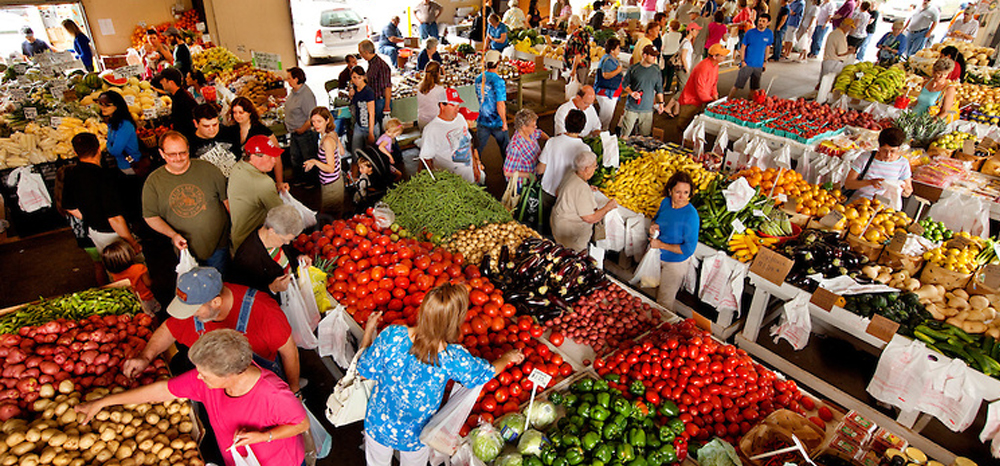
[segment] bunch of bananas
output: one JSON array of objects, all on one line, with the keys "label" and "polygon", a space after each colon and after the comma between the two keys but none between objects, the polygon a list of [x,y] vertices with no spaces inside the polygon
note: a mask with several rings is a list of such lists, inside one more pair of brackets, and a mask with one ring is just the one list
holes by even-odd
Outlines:
[{"label": "bunch of bananas", "polygon": [[603,191],[606,195],[615,199],[622,206],[651,217],[655,215],[664,197],[665,184],[675,172],[682,170],[688,172],[695,184],[695,190],[704,189],[718,174],[705,170],[702,165],[693,161],[687,152],[664,149],[660,149],[653,152],[642,152],[641,156],[621,166],[614,178]]},{"label": "bunch of bananas", "polygon": [[749,262],[755,257],[761,247],[770,247],[777,243],[778,238],[765,238],[759,237],[753,230],[747,230],[743,233],[734,233],[728,243],[730,253],[738,260],[742,262]]},{"label": "bunch of bananas", "polygon": [[192,64],[193,68],[200,70],[208,77],[224,72],[230,72],[240,64],[241,60],[234,54],[224,47],[212,47],[192,56]]},{"label": "bunch of bananas", "polygon": [[900,92],[904,85],[906,80],[906,72],[900,67],[894,66],[880,72],[874,80],[865,90],[865,97],[870,101],[889,103],[893,101]]},{"label": "bunch of bananas", "polygon": [[847,94],[851,97],[880,102],[890,102],[897,96],[905,83],[906,74],[900,64],[886,69],[869,61],[846,66],[838,75],[834,83],[834,89]]}]

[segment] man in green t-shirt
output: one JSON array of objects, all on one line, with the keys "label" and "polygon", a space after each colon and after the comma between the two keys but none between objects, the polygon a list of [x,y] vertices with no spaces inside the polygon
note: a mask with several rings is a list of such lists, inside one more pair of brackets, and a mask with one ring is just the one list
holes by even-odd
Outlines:
[{"label": "man in green t-shirt", "polygon": [[188,248],[195,259],[224,273],[225,266],[228,260],[229,219],[226,180],[218,168],[208,162],[190,158],[188,141],[181,133],[170,131],[161,136],[159,152],[167,164],[151,173],[144,184],[142,198],[144,219],[152,229],[168,237],[177,250]]},{"label": "man in green t-shirt", "polygon": [[228,193],[231,208],[232,226],[231,232],[232,242],[232,250],[235,252],[246,238],[263,224],[268,212],[273,208],[282,205],[274,180],[266,174],[274,169],[276,162],[283,152],[269,136],[257,135],[250,138],[246,143],[242,160],[235,164],[229,178]]}]

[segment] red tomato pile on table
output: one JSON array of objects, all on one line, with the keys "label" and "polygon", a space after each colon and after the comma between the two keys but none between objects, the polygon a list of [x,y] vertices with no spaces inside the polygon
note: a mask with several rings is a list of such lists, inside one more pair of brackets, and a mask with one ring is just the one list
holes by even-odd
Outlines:
[{"label": "red tomato pile on table", "polygon": [[802,397],[795,382],[782,380],[773,372],[756,363],[744,352],[731,345],[721,344],[712,338],[710,333],[697,328],[693,320],[689,319],[675,325],[665,324],[659,329],[613,355],[595,362],[594,367],[601,376],[611,373],[620,375],[621,380],[613,386],[626,392],[632,381],[639,380],[646,386],[645,399],[655,405],[665,398],[676,402],[682,414],[680,418],[686,422],[689,436],[703,441],[715,435],[733,444],[757,422],[775,410],[785,408],[802,413],[798,400]]},{"label": "red tomato pile on table", "polygon": [[[619,286],[614,285],[608,288],[595,291],[579,299],[573,306],[573,312],[548,320],[545,325],[578,343],[590,345],[599,356],[618,348],[621,342],[632,339],[653,328],[660,322],[661,317],[659,311]],[[553,338],[558,339],[559,333],[553,333]],[[550,337],[553,343],[557,345],[554,339]]]},{"label": "red tomato pile on table", "polygon": [[22,327],[17,334],[0,335],[0,359],[4,362],[0,376],[0,421],[19,416],[39,397],[39,389],[46,384],[58,385],[65,380],[70,380],[79,388],[147,385],[169,374],[163,359],[156,359],[137,380],[130,380],[120,373],[123,361],[135,356],[145,347],[146,341],[152,333],[153,319],[143,313],[134,317],[130,315],[110,316],[94,316],[78,321],[59,319],[40,325]]},{"label": "red tomato pile on table", "polygon": [[520,74],[527,74],[534,73],[536,69],[535,62],[531,61],[521,60],[511,60],[511,62],[518,70]]}]

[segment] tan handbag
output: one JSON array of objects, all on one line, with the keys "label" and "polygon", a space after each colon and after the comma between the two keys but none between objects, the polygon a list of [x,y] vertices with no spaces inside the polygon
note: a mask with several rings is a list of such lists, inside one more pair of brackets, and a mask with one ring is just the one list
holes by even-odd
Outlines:
[{"label": "tan handbag", "polygon": [[326,417],[335,427],[339,427],[363,420],[366,413],[368,401],[376,381],[363,379],[358,373],[357,368],[358,360],[363,351],[359,351],[354,357],[343,378],[339,380],[332,393],[327,400]]}]

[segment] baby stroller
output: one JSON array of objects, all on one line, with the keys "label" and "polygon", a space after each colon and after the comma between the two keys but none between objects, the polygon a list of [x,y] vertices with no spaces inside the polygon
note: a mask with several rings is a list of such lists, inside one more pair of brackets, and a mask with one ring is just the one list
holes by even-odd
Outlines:
[{"label": "baby stroller", "polygon": [[[354,160],[347,175],[347,191],[353,200],[358,197],[354,195],[364,189],[361,201],[355,203],[355,212],[363,212],[369,207],[373,207],[397,181],[390,164],[389,158],[375,147],[368,146],[354,151]],[[366,186],[362,182],[358,162],[363,159],[372,164],[372,172],[368,177]]]}]

